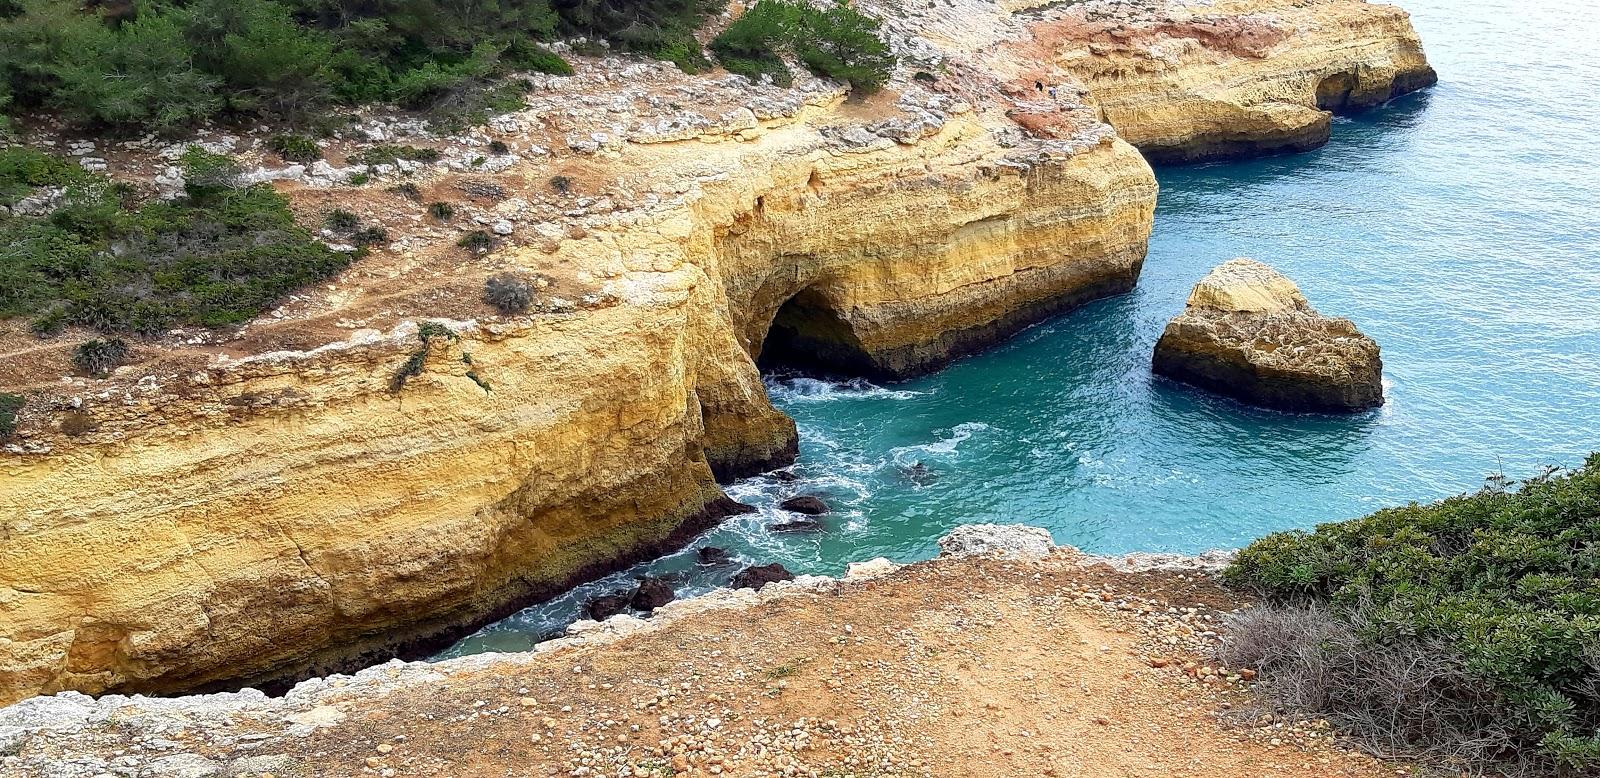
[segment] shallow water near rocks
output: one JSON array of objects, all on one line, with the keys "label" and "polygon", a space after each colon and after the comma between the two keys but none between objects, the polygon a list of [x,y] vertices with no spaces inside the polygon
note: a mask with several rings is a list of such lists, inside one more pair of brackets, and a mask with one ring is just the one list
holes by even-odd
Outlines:
[{"label": "shallow water near rocks", "polygon": [[[891,386],[770,379],[773,400],[799,422],[802,443],[796,483],[754,477],[729,488],[729,495],[762,509],[717,528],[688,550],[591,584],[485,628],[444,655],[524,649],[571,623],[588,597],[627,586],[635,575],[668,575],[684,597],[722,585],[736,568],[695,566],[694,547],[724,546],[742,563],[781,562],[796,572],[839,574],[848,562],[882,556],[905,562],[933,556],[936,539],[958,523],[1021,522],[1050,528],[1056,541],[1103,553],[1201,550],[1242,545],[1265,533],[1358,516],[1384,506],[1429,500],[1476,488],[1492,472],[1526,477],[1546,465],[1575,465],[1600,445],[1600,66],[1600,15],[1565,0],[1406,0],[1442,82],[1436,89],[1336,124],[1333,143],[1306,155],[1158,172],[1162,188],[1147,264],[1137,290],[1030,329],[1006,345],[923,379]],[[1149,355],[1166,321],[1182,309],[1188,290],[1210,267],[1238,255],[1262,259],[1294,278],[1321,312],[1350,317],[1383,347],[1389,403],[1381,410],[1347,418],[1285,415],[1252,410],[1150,378]],[[834,506],[822,532],[773,534],[765,527],[790,518],[775,503],[794,494],[817,494]]]}]

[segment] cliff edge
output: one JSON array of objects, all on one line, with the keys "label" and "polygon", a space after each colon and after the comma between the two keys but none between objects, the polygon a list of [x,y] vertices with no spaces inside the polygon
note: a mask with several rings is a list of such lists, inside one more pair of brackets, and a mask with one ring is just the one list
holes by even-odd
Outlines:
[{"label": "cliff edge", "polygon": [[251,692],[170,699],[42,697],[0,711],[1,760],[7,774],[40,778],[120,768],[134,775],[272,775],[278,778],[362,775],[547,776],[993,775],[1100,776],[1380,776],[1395,771],[1335,745],[1326,729],[1311,722],[1226,721],[1229,709],[1248,700],[1251,671],[1215,666],[1204,657],[1237,599],[1214,582],[1210,565],[1195,559],[1101,559],[1054,547],[1043,529],[982,527],[951,546],[975,553],[899,568],[882,560],[855,566],[844,579],[811,578],[669,604],[648,623],[625,616],[580,625],[535,653],[476,656],[434,664],[391,663],[347,677],[308,681],[276,700]]}]

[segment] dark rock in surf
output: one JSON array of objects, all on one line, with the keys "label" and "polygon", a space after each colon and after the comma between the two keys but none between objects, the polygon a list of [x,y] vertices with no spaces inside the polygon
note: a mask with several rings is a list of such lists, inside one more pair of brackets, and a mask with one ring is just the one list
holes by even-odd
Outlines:
[{"label": "dark rock in surf", "polygon": [[733,559],[726,550],[718,547],[707,546],[697,550],[696,555],[698,564],[708,566],[720,565],[730,563]]},{"label": "dark rock in surf", "polygon": [[634,609],[647,612],[651,611],[674,600],[676,596],[671,585],[659,578],[641,578],[639,588],[633,593],[631,604]]},{"label": "dark rock in surf", "polygon": [[777,533],[800,532],[818,532],[824,529],[822,522],[814,518],[808,518],[799,520],[768,525],[768,531]]},{"label": "dark rock in surf", "polygon": [[819,498],[809,495],[804,495],[784,499],[778,507],[790,512],[815,516],[829,513],[829,507]]},{"label": "dark rock in surf", "polygon": [[591,620],[600,621],[623,612],[628,608],[631,598],[629,594],[621,592],[616,592],[592,598],[584,607],[584,611]]},{"label": "dark rock in surf", "polygon": [[778,562],[766,565],[760,566],[749,566],[732,578],[730,584],[731,588],[748,588],[758,590],[770,583],[793,580],[795,576]]}]

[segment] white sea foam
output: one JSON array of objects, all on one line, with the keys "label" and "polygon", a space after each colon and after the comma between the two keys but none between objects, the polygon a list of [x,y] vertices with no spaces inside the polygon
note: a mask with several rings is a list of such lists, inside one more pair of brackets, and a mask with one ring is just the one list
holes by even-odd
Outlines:
[{"label": "white sea foam", "polygon": [[846,381],[830,381],[805,377],[794,377],[782,379],[768,378],[766,383],[769,394],[774,400],[781,402],[804,402],[808,403],[858,399],[891,399],[904,400],[926,395],[930,392],[884,388],[863,379],[853,379]]},{"label": "white sea foam", "polygon": [[977,433],[991,429],[989,425],[979,422],[964,422],[951,429],[949,436],[929,443],[910,446],[897,447],[890,450],[889,455],[891,461],[897,466],[906,467],[916,464],[921,458],[926,456],[945,457],[956,454],[961,444]]}]

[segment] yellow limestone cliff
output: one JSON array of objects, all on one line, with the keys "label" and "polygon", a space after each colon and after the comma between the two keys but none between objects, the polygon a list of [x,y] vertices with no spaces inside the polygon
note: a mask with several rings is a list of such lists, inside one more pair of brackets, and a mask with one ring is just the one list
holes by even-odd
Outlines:
[{"label": "yellow limestone cliff", "polygon": [[1097,11],[1092,4],[1038,29],[1039,40],[1050,41],[1053,60],[1124,139],[1138,147],[1154,163],[1195,162],[1310,150],[1328,141],[1331,114],[1364,110],[1436,82],[1405,10],[1387,5],[1329,0],[1290,3],[1253,0],[1222,0],[1188,9],[1146,3],[1113,13]]},{"label": "yellow limestone cliff", "polygon": [[[1070,78],[1060,63],[1079,43],[1056,33],[1072,16],[1103,3],[1021,10],[966,0],[936,11],[863,4],[884,19],[904,65],[885,91],[865,100],[803,75],[786,90],[726,76],[686,76],[658,63],[580,59],[576,77],[537,79],[526,112],[498,118],[465,140],[416,138],[462,160],[493,138],[515,150],[504,164],[440,166],[419,173],[424,198],[456,201],[457,224],[431,224],[381,180],[356,187],[337,170],[263,170],[309,219],[332,205],[350,209],[399,237],[328,285],[306,291],[237,333],[176,332],[104,381],[67,376],[71,337],[40,346],[19,322],[0,323],[0,382],[29,396],[17,433],[0,452],[0,703],[55,690],[168,692],[276,682],[420,651],[566,587],[676,546],[734,510],[716,482],[789,463],[797,450],[794,424],[768,403],[756,361],[819,363],[844,371],[893,379],[931,369],[1083,301],[1132,288],[1144,258],[1156,193],[1155,177],[1105,101],[1034,94],[1034,73]],[[486,275],[510,269],[538,275],[543,289],[528,315],[501,316],[478,300]],[[1302,73],[1306,61],[1370,48],[1300,53],[1293,36],[1263,59]],[[455,247],[460,230],[481,226],[505,236],[497,250],[476,256]],[[1306,5],[1252,4],[1314,19],[1370,6],[1344,0]],[[1175,65],[1195,84],[1232,71],[1233,63],[1192,57]],[[134,154],[108,155],[117,175],[154,176],[160,168]],[[1182,113],[1193,105],[1152,87],[1148,111]],[[1362,33],[1410,46],[1410,30],[1377,25]],[[398,368],[416,357],[421,373],[401,380]]]}]

